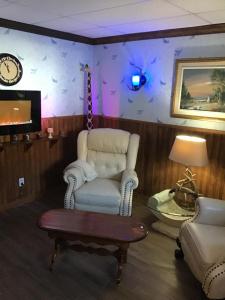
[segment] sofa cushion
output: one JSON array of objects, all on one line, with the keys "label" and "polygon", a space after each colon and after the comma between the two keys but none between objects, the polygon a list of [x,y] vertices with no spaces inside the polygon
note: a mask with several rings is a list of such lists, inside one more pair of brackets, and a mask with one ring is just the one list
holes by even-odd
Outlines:
[{"label": "sofa cushion", "polygon": [[91,207],[94,206],[114,208],[119,208],[121,197],[119,189],[120,187],[120,183],[114,180],[97,178],[96,179],[81,186],[75,193],[76,204],[90,205],[89,206],[92,211]]},{"label": "sofa cushion", "polygon": [[[185,224],[182,229],[182,239],[184,242],[184,244],[187,244],[189,248],[187,252],[190,251],[192,257],[195,257],[195,262],[193,262],[193,266],[189,266],[195,269],[199,275],[197,277],[201,282],[205,274],[209,267],[210,267],[219,260],[220,257],[224,257],[225,241],[225,227],[221,226],[215,226],[202,224],[191,222]],[[187,253],[187,257],[189,257],[189,253]]]}]

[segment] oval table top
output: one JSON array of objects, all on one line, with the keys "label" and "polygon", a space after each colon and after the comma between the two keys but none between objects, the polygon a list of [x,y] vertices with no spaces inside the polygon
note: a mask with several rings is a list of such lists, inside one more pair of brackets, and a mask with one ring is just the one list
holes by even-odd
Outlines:
[{"label": "oval table top", "polygon": [[67,209],[54,209],[46,212],[42,214],[38,221],[38,226],[42,229],[49,232],[59,232],[66,233],[88,237],[93,237],[115,241],[124,242],[130,243],[139,241],[143,239],[147,236],[148,232],[145,225],[137,219],[133,217],[130,217],[114,215],[99,213],[83,211]]}]

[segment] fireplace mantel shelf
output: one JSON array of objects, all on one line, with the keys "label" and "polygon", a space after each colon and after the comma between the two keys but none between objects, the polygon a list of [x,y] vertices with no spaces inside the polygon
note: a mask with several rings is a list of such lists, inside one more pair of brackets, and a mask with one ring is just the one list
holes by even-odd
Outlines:
[{"label": "fireplace mantel shelf", "polygon": [[15,141],[0,141],[0,152],[3,152],[6,148],[7,147],[15,145],[19,145],[23,144],[25,149],[26,150],[27,150],[32,147],[33,144],[37,142],[44,141],[48,142],[50,147],[51,147],[55,144],[61,139],[67,138],[69,136],[63,136],[59,135],[57,136],[53,136],[53,138],[49,138],[46,136],[37,136],[34,138],[32,137],[31,139],[27,140],[22,139]]}]

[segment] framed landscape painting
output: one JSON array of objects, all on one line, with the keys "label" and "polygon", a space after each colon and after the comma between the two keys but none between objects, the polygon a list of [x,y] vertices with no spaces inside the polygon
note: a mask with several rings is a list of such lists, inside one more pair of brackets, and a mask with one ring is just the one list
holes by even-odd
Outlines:
[{"label": "framed landscape painting", "polygon": [[176,60],[175,84],[173,88],[172,103],[172,116],[176,117],[198,119],[210,119],[225,120],[225,58],[208,58],[202,59],[192,59]]}]

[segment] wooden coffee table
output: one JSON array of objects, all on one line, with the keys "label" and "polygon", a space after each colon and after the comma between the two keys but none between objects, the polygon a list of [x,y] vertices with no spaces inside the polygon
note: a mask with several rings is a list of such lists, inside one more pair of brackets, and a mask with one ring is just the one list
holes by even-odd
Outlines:
[{"label": "wooden coffee table", "polygon": [[[38,226],[43,230],[47,231],[50,238],[54,239],[54,253],[51,255],[49,268],[52,269],[54,262],[58,254],[64,249],[68,247],[79,252],[85,251],[89,253],[94,253],[105,256],[108,255],[113,255],[118,260],[118,269],[116,278],[116,282],[119,283],[121,278],[122,266],[127,260],[127,251],[130,243],[139,241],[145,238],[148,233],[144,224],[143,224],[133,217],[125,217],[121,216],[98,213],[82,211],[66,209],[55,209],[45,212],[38,221]],[[112,245],[116,246],[116,250],[112,251],[102,247],[93,247],[86,245],[88,243],[93,243],[104,246],[108,245]],[[77,243],[78,241],[82,243]]]}]

